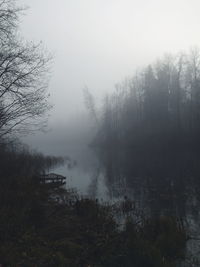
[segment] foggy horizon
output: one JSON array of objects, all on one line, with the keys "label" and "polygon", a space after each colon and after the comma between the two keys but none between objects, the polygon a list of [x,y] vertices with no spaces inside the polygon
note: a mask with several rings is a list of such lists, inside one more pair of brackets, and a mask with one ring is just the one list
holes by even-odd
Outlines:
[{"label": "foggy horizon", "polygon": [[89,0],[85,1],[43,0],[42,2],[38,0],[20,0],[19,5],[28,7],[24,16],[20,17],[22,35],[27,41],[42,42],[44,46],[53,56],[53,61],[51,67],[51,77],[49,89],[51,95],[50,101],[54,106],[50,113],[49,124],[49,128],[53,130],[60,125],[66,125],[72,116],[81,114],[84,109],[85,111],[82,89],[87,86],[96,99],[98,104],[101,105],[103,98],[107,92],[113,91],[116,84],[133,75],[137,69],[140,69],[162,57],[166,53],[170,53],[175,54],[182,51],[188,51],[191,47],[200,45],[200,35],[197,34],[200,26],[200,19],[198,15],[200,4],[198,1],[162,1],[154,0],[146,2],[142,1],[119,0],[105,1]]},{"label": "foggy horizon", "polygon": [[200,0],[108,0],[0,0],[0,267],[12,266],[91,267],[200,267],[200,262],[200,110]]}]

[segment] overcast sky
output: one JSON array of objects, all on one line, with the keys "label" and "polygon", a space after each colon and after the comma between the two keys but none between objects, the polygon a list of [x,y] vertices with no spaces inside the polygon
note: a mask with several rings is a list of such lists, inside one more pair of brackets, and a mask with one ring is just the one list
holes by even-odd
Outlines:
[{"label": "overcast sky", "polygon": [[52,66],[52,78],[50,83],[51,101],[54,105],[50,124],[55,121],[63,123],[69,115],[82,109],[83,105],[82,94],[82,89],[86,85],[99,99],[103,97],[104,92],[113,90],[115,83],[120,82],[124,78],[133,74],[135,69],[150,63],[167,52],[175,53],[181,50],[187,50],[192,46],[200,46],[200,0],[19,0],[19,4],[29,6],[25,16],[21,20],[21,27],[23,35],[26,39],[36,41],[42,40],[47,49],[54,54],[54,62]]}]

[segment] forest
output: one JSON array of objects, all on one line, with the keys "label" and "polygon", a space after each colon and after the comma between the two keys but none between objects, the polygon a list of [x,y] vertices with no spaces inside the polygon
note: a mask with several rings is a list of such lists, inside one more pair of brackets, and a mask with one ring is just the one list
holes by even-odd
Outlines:
[{"label": "forest", "polygon": [[52,169],[65,163],[66,159],[56,156],[48,156],[27,147],[20,139],[20,135],[27,134],[44,129],[47,122],[48,113],[51,108],[48,91],[49,68],[52,63],[52,57],[41,45],[27,42],[19,37],[19,21],[24,9],[17,6],[17,0],[0,0],[0,266],[43,267],[57,266],[64,267],[161,267],[198,266],[198,259],[190,257],[187,253],[187,243],[191,238],[186,221],[187,212],[177,204],[176,209],[172,213],[160,206],[159,211],[154,207],[161,194],[169,201],[174,200],[174,193],[181,204],[186,202],[184,190],[192,184],[197,197],[200,188],[199,177],[199,149],[200,113],[200,52],[196,48],[187,53],[181,53],[175,56],[169,55],[138,72],[134,76],[117,85],[114,93],[106,96],[102,110],[97,114],[91,94],[86,90],[86,103],[95,119],[97,126],[97,132],[90,144],[91,149],[97,150],[104,163],[108,186],[110,189],[116,180],[125,176],[130,187],[137,189],[136,181],[152,185],[147,194],[153,194],[154,199],[151,204],[145,204],[150,208],[148,212],[139,208],[135,201],[126,196],[118,203],[109,203],[80,196],[77,191],[51,184],[43,184],[40,179],[41,175],[48,173]]}]

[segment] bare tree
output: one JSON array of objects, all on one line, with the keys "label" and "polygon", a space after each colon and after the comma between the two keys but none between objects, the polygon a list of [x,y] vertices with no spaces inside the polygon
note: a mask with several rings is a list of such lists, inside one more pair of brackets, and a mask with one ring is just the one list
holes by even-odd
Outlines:
[{"label": "bare tree", "polygon": [[48,97],[47,90],[48,81],[47,76],[51,57],[44,52],[40,44],[36,45],[19,40],[16,35],[18,23],[18,17],[22,9],[15,7],[15,0],[0,0],[0,82],[0,137],[4,136],[15,131],[23,132],[35,128],[40,128],[44,126],[45,121],[42,117],[50,107],[47,101]]},{"label": "bare tree", "polygon": [[9,40],[6,39],[10,39],[10,41],[15,34],[18,26],[18,21],[20,13],[26,8],[21,8],[16,6],[16,4],[15,0],[0,0],[0,38],[1,42],[5,43]]},{"label": "bare tree", "polygon": [[95,103],[94,97],[93,96],[87,87],[86,86],[83,90],[84,99],[86,108],[87,108],[91,115],[94,120],[95,120],[96,124],[98,124],[98,120],[96,108]]}]

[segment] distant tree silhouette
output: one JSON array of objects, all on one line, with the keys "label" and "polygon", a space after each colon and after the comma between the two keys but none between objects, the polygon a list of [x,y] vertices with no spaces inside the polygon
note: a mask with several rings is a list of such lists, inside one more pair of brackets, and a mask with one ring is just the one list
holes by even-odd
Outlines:
[{"label": "distant tree silhouette", "polygon": [[95,101],[93,96],[87,87],[86,86],[83,90],[84,99],[85,105],[88,110],[89,111],[91,116],[94,120],[97,125],[98,123],[98,119],[97,112],[95,104]]},{"label": "distant tree silhouette", "polygon": [[122,83],[117,86],[114,93],[106,96],[104,103],[104,107],[102,111],[102,120],[100,130],[101,134],[100,139],[105,137],[106,133],[110,133],[109,138],[118,142],[123,142],[126,140],[134,140],[134,136],[138,134],[146,135],[151,134],[168,133],[175,134],[186,133],[195,134],[199,131],[200,123],[200,51],[196,48],[186,54],[180,53],[176,55],[167,55],[160,60],[153,64],[148,66],[139,72],[137,72],[133,78],[127,79]]}]

